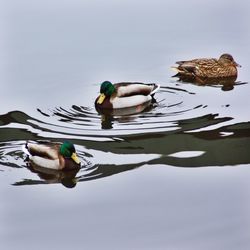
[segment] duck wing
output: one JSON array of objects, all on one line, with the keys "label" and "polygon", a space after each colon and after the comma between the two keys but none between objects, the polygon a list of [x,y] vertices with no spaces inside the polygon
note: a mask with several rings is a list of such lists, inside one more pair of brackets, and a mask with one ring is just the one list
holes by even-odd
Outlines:
[{"label": "duck wing", "polygon": [[195,71],[196,65],[194,62],[188,61],[181,61],[176,63],[180,65],[177,68],[177,69],[181,74],[181,72],[186,73],[193,73]]},{"label": "duck wing", "polygon": [[198,59],[195,59],[187,61],[178,61],[175,63],[179,65],[177,68],[178,72],[181,73],[194,73],[198,70],[206,69],[214,67],[218,62],[217,59],[213,58],[202,58]]},{"label": "duck wing", "polygon": [[155,94],[155,93],[160,87],[159,85],[154,83],[150,84],[141,83],[137,82],[129,82],[131,83],[125,82],[121,82],[123,83],[119,83],[115,84],[116,91],[117,93],[117,97],[127,97],[131,96],[142,95],[146,96]]},{"label": "duck wing", "polygon": [[58,159],[59,155],[59,145],[40,144],[31,143],[30,142],[26,144],[26,148],[31,156],[37,156],[49,159],[54,160]]}]

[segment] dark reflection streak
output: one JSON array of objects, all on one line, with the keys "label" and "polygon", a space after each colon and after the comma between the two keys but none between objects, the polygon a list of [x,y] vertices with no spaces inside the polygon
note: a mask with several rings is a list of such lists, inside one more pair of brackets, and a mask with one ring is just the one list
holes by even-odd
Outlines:
[{"label": "dark reflection streak", "polygon": [[[69,121],[91,121],[91,119],[90,119],[91,117],[86,117],[81,114],[71,114],[67,115],[60,112],[61,113],[57,112],[54,112],[53,116],[54,115],[60,117],[61,117],[68,120]],[[68,111],[67,112],[68,114]]]},{"label": "dark reflection streak", "polygon": [[32,185],[45,184],[49,184],[44,181],[40,180],[24,179],[21,181],[15,182],[15,183],[11,185],[16,186]]},{"label": "dark reflection streak", "polygon": [[[120,136],[123,141],[115,142],[116,141],[108,142],[86,142],[85,144],[86,148],[93,148],[105,152],[110,152],[118,154],[124,152],[119,149],[119,147],[126,147],[132,145],[135,150],[131,150],[131,154],[153,153],[158,154],[170,154],[175,151],[170,150],[170,152],[166,149],[173,149],[178,147],[171,147],[171,140],[167,137],[175,135],[181,138],[187,134],[189,130],[194,130],[206,127],[211,125],[215,125],[232,119],[233,118],[216,118],[217,115],[209,115],[200,117],[189,119],[181,121],[175,121],[176,129],[171,131],[160,132],[152,133],[144,133]],[[141,147],[145,150],[139,151],[136,149]],[[180,144],[184,145],[183,142]],[[167,145],[170,143],[169,147]]]},{"label": "dark reflection streak", "polygon": [[[59,134],[58,133],[66,135],[70,135],[75,136],[75,134],[73,133],[69,133],[58,131],[51,131],[51,130],[44,127],[39,126],[32,122],[33,121],[34,121],[42,125],[43,124],[50,126],[54,126],[58,128],[58,129],[63,128],[68,129],[72,129],[71,127],[59,125],[56,125],[44,122],[40,120],[33,118],[29,116],[23,112],[19,111],[13,111],[6,114],[0,116],[0,126],[3,125],[7,125],[13,123],[21,124],[30,126],[34,129],[42,130],[42,131],[51,133],[51,132],[55,133]],[[78,128],[74,128],[74,131],[85,131],[85,129]],[[13,130],[18,130],[22,131],[27,129],[20,128],[22,129],[13,128]],[[102,135],[92,135],[92,137],[102,137]],[[12,128],[4,128],[3,130],[7,131],[11,129]],[[91,129],[91,131],[100,131],[97,129]],[[3,139],[1,138],[0,138],[1,141]],[[35,134],[34,132],[33,135]]]},{"label": "dark reflection streak", "polygon": [[[199,167],[218,166],[246,164],[250,164],[250,156],[249,152],[250,144],[250,123],[240,123],[235,130],[235,125],[227,126],[211,131],[198,132],[193,134],[174,133],[168,135],[165,133],[156,137],[152,135],[150,139],[148,135],[131,138],[128,142],[133,142],[133,146],[126,148],[127,153],[134,153],[138,154],[143,153],[159,153],[163,156],[146,162],[143,161],[137,164],[105,165],[98,165],[95,171],[88,174],[77,177],[78,182],[91,180],[110,176],[119,173],[140,167],[146,164],[149,165],[155,165],[157,164],[180,167]],[[176,152],[176,148],[179,151],[203,151],[206,153],[197,157],[182,158],[170,157],[169,155]],[[227,137],[221,136],[220,132],[232,132],[233,130],[234,134]],[[119,153],[118,148],[113,146],[111,148],[107,145],[108,151],[113,151],[112,149],[116,148],[116,153]],[[120,145],[121,152],[125,149]],[[241,148],[243,144],[245,148]]]},{"label": "dark reflection streak", "polygon": [[4,161],[0,161],[0,163],[2,166],[14,168],[23,168],[23,167],[18,165],[14,163]]},{"label": "dark reflection streak", "polygon": [[[226,166],[230,165],[249,164],[250,160],[249,147],[250,149],[250,122],[221,127],[213,130],[196,132],[189,132],[187,131],[206,127],[206,126],[218,124],[233,119],[229,117],[219,118],[215,115],[209,115],[177,122],[176,123],[180,128],[173,131],[158,132],[153,134],[148,133],[136,135],[130,135],[122,136],[120,140],[109,142],[102,142],[75,140],[71,140],[75,144],[82,145],[86,148],[109,153],[120,154],[124,156],[131,154],[137,154],[138,156],[146,154],[156,154],[161,156],[152,160],[144,161],[134,164],[98,164],[91,167],[92,170],[89,172],[90,168],[86,168],[87,173],[82,169],[75,178],[74,175],[68,178],[66,184],[63,180],[63,175],[56,175],[48,176],[39,174],[39,177],[45,179],[44,182],[26,179],[15,183],[12,185],[25,185],[59,183],[73,187],[74,183],[107,177],[116,174],[131,170],[146,165],[153,165],[157,164],[169,166],[188,167]],[[206,153],[196,157],[180,158],[169,156],[174,153],[184,151],[202,151]],[[223,136],[223,133],[231,133],[227,136]]]},{"label": "dark reflection streak", "polygon": [[[238,81],[234,83],[234,86],[238,86],[248,84],[248,82],[242,82]],[[209,86],[211,86],[211,87],[216,88],[220,88],[224,85],[223,84],[219,84],[217,85],[213,84]]]},{"label": "dark reflection streak", "polygon": [[[173,123],[173,125],[165,125],[165,122],[158,122],[158,124],[163,124],[162,126],[158,125],[153,127],[155,128],[152,129],[156,130],[154,129],[161,129],[165,128],[165,129],[169,128],[173,128],[179,125],[175,123],[177,122]],[[129,125],[144,125],[144,123],[129,123]],[[121,121],[121,127],[123,126],[127,126],[128,124],[126,122],[122,123]],[[116,130],[119,131],[127,131],[127,128],[124,129],[120,128]],[[148,123],[146,124],[150,124],[152,123]],[[149,128],[147,129],[151,129],[153,128]],[[152,124],[154,124],[153,122]]]},{"label": "dark reflection streak", "polygon": [[112,164],[108,165],[98,165],[98,166],[95,171],[94,171],[89,174],[78,176],[77,179],[78,182],[87,181],[93,180],[110,176],[120,173],[132,170],[142,166],[147,163],[145,162],[141,162],[143,163],[135,164],[130,164],[116,165]]},{"label": "dark reflection streak", "polygon": [[196,109],[204,107],[201,105],[199,105],[195,107],[192,109]]},{"label": "dark reflection streak", "polygon": [[96,115],[96,114],[92,112],[93,108],[80,106],[74,105],[73,104],[71,108],[72,112],[74,112],[78,114],[83,114],[83,112],[86,116],[87,117],[91,116],[95,117]]},{"label": "dark reflection streak", "polygon": [[70,122],[77,121],[85,121],[87,122],[92,121],[91,118],[98,119],[97,115],[89,112],[87,112],[84,110],[79,111],[75,112],[76,109],[74,108],[70,109],[70,111],[60,107],[61,108],[55,108],[55,110],[51,111],[52,113],[52,115],[46,114],[48,113],[43,112],[39,109],[36,110],[43,115],[44,115],[48,117],[52,116],[56,116],[64,118],[66,120],[61,120],[64,121]]},{"label": "dark reflection streak", "polygon": [[193,94],[191,95],[195,94],[195,93],[187,91],[187,90],[179,88],[171,87],[167,87],[161,86],[161,89],[166,90],[170,90],[168,89],[174,90],[174,94],[176,94],[176,92],[184,92],[189,94]]},{"label": "dark reflection streak", "polygon": [[63,109],[65,108],[59,108],[63,111],[69,114],[69,116],[74,117],[78,117],[80,115],[82,117],[91,118],[95,118],[98,116],[94,113],[86,111],[91,109],[89,109],[85,108],[84,110],[81,106],[81,108],[77,109],[77,106],[75,105],[74,104],[70,110],[72,112],[68,112],[70,111]]},{"label": "dark reflection streak", "polygon": [[[153,153],[162,155],[162,157],[146,162],[141,162],[140,164],[125,166],[114,166],[114,168],[121,167],[120,170],[127,167],[132,168],[146,164],[155,165],[155,164],[168,165],[182,167],[194,167],[217,166],[248,164],[250,163],[250,156],[249,152],[250,144],[250,123],[242,123],[237,125],[238,128],[234,128],[234,125],[222,127],[215,130],[199,132],[189,134],[187,133],[183,134],[183,132],[165,133],[149,136],[148,134],[130,137],[119,143],[119,147],[114,143],[116,142],[106,144],[106,148],[107,152],[113,152],[117,154],[122,153],[125,147],[127,154],[138,154]],[[183,151],[203,151],[206,153],[197,157],[181,158],[171,157],[167,155]],[[108,175],[109,169],[111,170],[111,166],[104,165],[97,167],[99,168],[95,171],[103,173],[106,168],[105,175]],[[225,137],[220,134],[223,132],[233,132],[233,134]],[[133,146],[126,147],[132,143]]]},{"label": "dark reflection streak", "polygon": [[37,109],[38,112],[47,117],[49,117],[49,115],[44,112],[43,112],[39,109]]},{"label": "dark reflection streak", "polygon": [[177,106],[183,104],[183,101],[180,102],[175,104],[170,105],[166,106],[169,108]]},{"label": "dark reflection streak", "polygon": [[17,150],[17,147],[21,148],[20,144],[5,142],[1,143],[0,144],[0,165],[7,167],[16,168],[22,168],[22,166],[20,166],[14,162],[13,161],[9,161],[9,159],[12,159],[23,158],[23,152],[22,152],[19,150]]}]

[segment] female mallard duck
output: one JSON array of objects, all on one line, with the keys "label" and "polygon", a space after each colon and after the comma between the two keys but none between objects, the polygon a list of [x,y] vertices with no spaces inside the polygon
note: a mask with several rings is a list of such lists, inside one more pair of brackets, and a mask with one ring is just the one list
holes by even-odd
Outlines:
[{"label": "female mallard duck", "polygon": [[237,67],[242,67],[234,61],[233,57],[229,54],[222,54],[219,59],[211,58],[207,58],[195,59],[187,61],[179,61],[175,63],[179,65],[180,66],[174,67],[172,67],[178,71],[178,73],[176,76],[185,76],[207,78],[212,78],[233,77],[237,77]]},{"label": "female mallard duck", "polygon": [[134,107],[149,102],[153,99],[153,96],[160,87],[159,85],[155,84],[133,83],[121,83],[113,84],[108,81],[106,81],[101,84],[100,91],[100,95],[96,98],[95,104],[98,109],[118,109]]},{"label": "female mallard duck", "polygon": [[74,145],[71,143],[66,141],[62,144],[43,144],[27,143],[25,147],[28,151],[29,155],[29,162],[36,165],[40,167],[52,169],[57,170],[66,170],[79,169],[80,167],[80,160],[78,159]]}]

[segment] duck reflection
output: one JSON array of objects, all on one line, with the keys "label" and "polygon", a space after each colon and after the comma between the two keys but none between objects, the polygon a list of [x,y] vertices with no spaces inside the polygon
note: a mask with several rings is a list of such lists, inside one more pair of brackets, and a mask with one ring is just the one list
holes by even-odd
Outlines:
[{"label": "duck reflection", "polygon": [[[74,188],[76,185],[77,181],[76,174],[78,173],[79,169],[71,170],[61,170],[61,171],[45,168],[39,166],[34,164],[29,164],[31,163],[27,162],[27,167],[31,172],[36,173],[39,177],[44,183],[45,184],[60,183],[64,186],[68,188]],[[28,184],[30,183],[25,183]]]},{"label": "duck reflection", "polygon": [[[21,181],[18,181],[11,185],[16,186],[30,185],[45,184],[62,184],[64,187],[69,188],[74,188],[78,182],[80,178],[76,175],[82,170],[80,169],[86,168],[85,174],[89,173],[88,172],[87,170],[91,171],[93,167],[91,163],[86,159],[84,159],[84,163],[81,168],[76,169],[58,170],[51,169],[39,166],[33,162],[30,161],[28,157],[23,161],[27,164],[26,165],[21,167],[26,167],[28,170],[37,175],[40,179],[41,180],[29,179],[25,179]],[[19,167],[21,166],[15,165],[15,167]]]},{"label": "duck reflection", "polygon": [[171,77],[175,77],[179,78],[178,81],[182,82],[186,82],[194,84],[200,86],[212,85],[217,86],[221,86],[221,90],[225,91],[229,91],[235,88],[234,87],[236,84],[237,86],[236,78],[237,80],[237,76],[229,77],[223,77],[217,78],[219,77],[209,78],[201,77],[190,75],[185,75],[178,73],[175,75]]},{"label": "duck reflection", "polygon": [[153,106],[156,101],[155,101],[154,97],[153,100],[149,102],[148,102],[132,107],[117,109],[102,109],[97,106],[95,106],[96,110],[101,117],[101,125],[102,129],[112,129],[114,121],[117,121],[121,123],[124,122],[130,122],[136,119],[133,115],[138,114],[143,112],[147,112],[153,109]]}]

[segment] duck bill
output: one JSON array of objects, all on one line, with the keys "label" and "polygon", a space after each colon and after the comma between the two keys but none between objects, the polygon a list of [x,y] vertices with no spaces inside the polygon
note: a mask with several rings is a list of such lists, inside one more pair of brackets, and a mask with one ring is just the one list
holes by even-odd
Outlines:
[{"label": "duck bill", "polygon": [[71,156],[71,157],[76,164],[80,164],[80,161],[76,153],[73,153]]},{"label": "duck bill", "polygon": [[235,62],[234,62],[236,67],[243,67],[241,65]]},{"label": "duck bill", "polygon": [[105,94],[102,93],[102,95],[101,93],[97,101],[97,104],[102,104],[106,97]]}]

